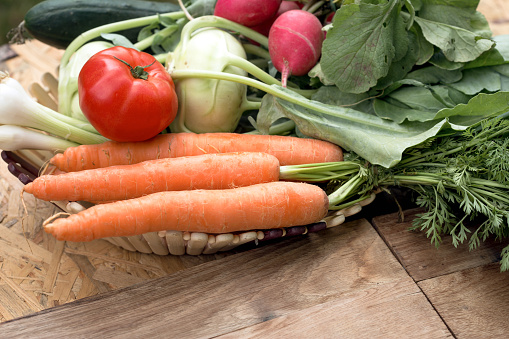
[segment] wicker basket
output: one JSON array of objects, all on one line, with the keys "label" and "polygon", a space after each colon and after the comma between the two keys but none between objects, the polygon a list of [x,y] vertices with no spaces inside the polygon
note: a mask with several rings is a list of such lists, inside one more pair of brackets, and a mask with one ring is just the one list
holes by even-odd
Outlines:
[{"label": "wicker basket", "polygon": [[[340,225],[349,217],[360,212],[363,206],[370,204],[375,198],[374,192],[370,197],[346,209],[331,212],[320,222],[310,225],[268,230],[255,230],[237,233],[211,234],[195,232],[169,231],[153,232],[135,236],[124,237],[104,238],[109,242],[127,250],[160,255],[190,255],[211,254],[231,250],[241,245],[254,242],[255,243],[294,236],[300,236],[319,231],[323,229]],[[8,170],[24,184],[30,182],[40,175],[50,173],[54,168],[47,163],[52,154],[46,151],[23,150],[15,152],[2,151],[2,158],[8,165]],[[51,74],[45,73],[42,79],[42,84],[34,83],[29,89],[30,93],[38,102],[56,110],[57,104],[56,96],[58,84],[56,79]],[[51,202],[64,212],[72,214],[77,213],[93,205],[85,202],[53,201]]]}]

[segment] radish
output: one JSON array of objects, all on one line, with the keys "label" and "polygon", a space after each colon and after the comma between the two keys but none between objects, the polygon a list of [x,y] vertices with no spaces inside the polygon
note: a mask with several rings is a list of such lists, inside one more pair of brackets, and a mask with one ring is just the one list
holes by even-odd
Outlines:
[{"label": "radish", "polygon": [[217,0],[214,11],[214,15],[221,17],[248,27],[258,25],[274,17],[281,3],[281,0]]},{"label": "radish", "polygon": [[282,73],[282,84],[286,88],[287,79],[290,75],[294,75],[298,76],[307,74],[317,63],[321,54],[321,48],[324,38],[324,33],[322,30],[322,25],[318,18],[309,12],[301,10],[291,10],[284,13],[276,19],[269,32],[268,41],[268,46],[271,60],[276,69]]},{"label": "radish", "polygon": [[260,24],[255,26],[251,26],[250,28],[266,36],[268,36],[271,27],[275,20],[282,14],[287,11],[292,10],[300,9],[299,5],[296,2],[292,1],[282,1],[277,12],[275,16],[264,22]]}]

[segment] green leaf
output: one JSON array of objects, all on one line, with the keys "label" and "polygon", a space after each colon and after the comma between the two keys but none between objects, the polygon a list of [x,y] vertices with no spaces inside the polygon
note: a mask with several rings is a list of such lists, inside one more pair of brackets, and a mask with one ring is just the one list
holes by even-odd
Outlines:
[{"label": "green leaf", "polygon": [[499,65],[502,64],[509,63],[509,35],[498,35],[493,37],[493,41],[497,44],[493,48],[488,51],[483,53],[479,57],[472,61],[467,63],[464,67],[465,69],[478,67]]},{"label": "green leaf", "polygon": [[467,127],[476,123],[485,118],[497,116],[508,111],[509,111],[509,92],[497,92],[492,94],[482,93],[475,96],[465,104],[460,104],[452,108],[448,108],[438,111],[434,119],[440,119],[447,118],[452,123],[458,126],[462,126]]},{"label": "green leaf", "polygon": [[501,90],[501,78],[499,74],[489,68],[476,68],[463,71],[463,76],[461,80],[447,84],[451,87],[468,95],[474,95],[480,92],[485,90],[491,92],[493,92]]},{"label": "green leaf", "polygon": [[189,6],[187,2],[185,4],[186,8],[191,15],[192,16],[196,18],[197,17],[208,15],[212,15],[214,12],[215,5],[217,0],[191,0]]},{"label": "green leaf", "polygon": [[490,38],[492,34],[487,20],[482,14],[476,11],[479,1],[480,0],[423,0],[422,5],[417,16],[424,19],[437,22],[467,30],[475,33],[485,38]]},{"label": "green leaf", "polygon": [[495,43],[491,40],[483,37],[477,34],[462,28],[428,20],[419,17],[415,17],[415,21],[421,28],[424,36],[429,42],[441,49],[447,59],[454,62],[468,62],[473,60],[480,56],[483,52],[488,51]]},{"label": "green leaf", "polygon": [[421,57],[420,52],[421,54],[420,46],[417,35],[414,30],[412,30],[407,32],[407,34],[409,45],[406,49],[406,54],[400,59],[396,61],[396,60],[390,65],[389,70],[387,75],[379,80],[377,84],[374,88],[380,90],[385,88],[405,77],[409,73],[420,58]]},{"label": "green leaf", "polygon": [[328,31],[322,49],[321,67],[323,73],[329,81],[335,83],[341,91],[352,93],[361,93],[367,91],[376,84],[379,79],[387,75],[390,66],[396,56],[404,55],[407,51],[396,50],[396,46],[401,48],[407,45],[403,41],[407,39],[403,20],[399,14],[402,3],[398,0],[390,0],[382,3],[373,4],[364,2],[343,5],[336,13],[332,26]]},{"label": "green leaf", "polygon": [[412,109],[431,112],[435,112],[446,107],[454,105],[448,97],[448,93],[444,91],[444,87],[434,86],[436,87],[428,86],[412,86],[410,87],[403,87],[393,92],[389,95],[392,99],[396,100],[403,105]]},{"label": "green leaf", "polygon": [[442,128],[449,127],[446,119],[424,122],[425,123],[405,122],[400,124],[369,114],[348,108],[325,104],[315,101],[306,99],[296,94],[292,91],[279,86],[271,86],[277,90],[296,97],[300,105],[269,95],[264,96],[265,107],[274,107],[270,110],[260,109],[257,118],[257,125],[261,129],[263,125],[266,129],[274,120],[273,113],[278,119],[282,113],[294,122],[301,133],[307,136],[329,141],[357,154],[366,160],[374,164],[378,164],[387,168],[396,165],[401,159],[403,151],[409,147],[419,144],[431,137],[435,136]]},{"label": "green leaf", "polygon": [[[406,87],[393,92],[388,98],[378,99],[375,100],[373,106],[376,113],[379,117],[392,120],[398,123],[400,123],[406,120],[423,122],[440,120],[447,118],[450,124],[454,125],[456,129],[463,129],[488,117],[496,116],[509,111],[509,92],[498,92],[490,94],[482,93],[472,97],[461,95],[461,92],[457,92],[453,89],[440,86],[432,87]],[[443,102],[453,106],[451,107],[445,107],[437,98],[438,95]],[[429,90],[433,88],[434,94]]]},{"label": "green leaf", "polygon": [[153,30],[157,29],[159,26],[159,22],[153,22],[153,23],[149,25],[142,28],[138,34],[137,40],[140,41],[151,36],[153,34]]},{"label": "green leaf", "polygon": [[436,66],[436,67],[448,70],[456,70],[461,69],[464,65],[464,63],[459,62],[455,62],[448,60],[442,51],[438,49],[436,49],[433,55],[429,60],[429,64]]},{"label": "green leaf", "polygon": [[414,48],[418,49],[418,53],[419,59],[416,61],[416,65],[422,65],[429,61],[431,57],[432,57],[434,53],[434,49],[433,45],[426,40],[423,35],[421,30],[418,25],[413,25],[410,30],[414,32],[416,41],[414,45]]},{"label": "green leaf", "polygon": [[124,46],[122,47],[137,49],[131,41],[124,36],[119,34],[113,33],[103,33],[102,32],[101,37],[112,42],[113,45],[118,46]]},{"label": "green leaf", "polygon": [[412,79],[420,82],[424,84],[450,83],[456,82],[462,79],[462,72],[459,70],[448,70],[436,67],[437,66],[427,66],[411,72],[405,77],[408,79]]},{"label": "green leaf", "polygon": [[372,97],[367,93],[355,94],[342,92],[335,86],[323,86],[318,89],[316,93],[312,95],[311,99],[325,104],[346,107],[368,113],[373,113],[371,99]]},{"label": "green leaf", "polygon": [[404,107],[389,102],[385,100],[378,99],[374,101],[373,107],[378,117],[389,119],[399,124],[404,122],[405,120],[414,121],[425,121],[434,120],[435,112],[426,111]]}]

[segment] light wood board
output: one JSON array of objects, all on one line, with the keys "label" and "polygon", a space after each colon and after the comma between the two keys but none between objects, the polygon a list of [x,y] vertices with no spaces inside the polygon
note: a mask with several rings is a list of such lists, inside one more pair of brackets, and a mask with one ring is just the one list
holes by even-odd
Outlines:
[{"label": "light wood board", "polygon": [[230,334],[235,337],[254,336],[273,333],[275,325],[282,337],[328,337],[327,334],[363,337],[410,337],[416,335],[437,338],[450,337],[449,331],[424,296],[413,282],[369,223],[362,219],[341,226],[294,240],[286,240],[276,245],[266,246],[181,271],[171,275],[46,310],[31,316],[0,324],[0,333],[15,338],[37,334],[39,338],[62,337],[117,337],[188,338],[213,337]]},{"label": "light wood board", "polygon": [[429,299],[457,339],[482,339],[508,338],[509,324],[507,320],[507,310],[509,303],[509,273],[501,273],[499,263],[494,263],[456,272],[419,282],[419,286]]}]

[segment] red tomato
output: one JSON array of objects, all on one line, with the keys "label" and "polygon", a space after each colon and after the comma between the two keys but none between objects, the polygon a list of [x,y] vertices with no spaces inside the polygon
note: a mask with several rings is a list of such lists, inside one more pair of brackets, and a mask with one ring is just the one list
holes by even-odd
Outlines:
[{"label": "red tomato", "polygon": [[[177,113],[178,101],[173,80],[162,64],[157,61],[152,55],[132,49],[118,46],[101,51],[90,58],[85,64],[80,72],[78,80],[78,88],[80,108],[85,116],[101,135],[114,141],[125,142],[142,141],[153,137],[165,129],[174,119]],[[135,73],[143,73],[147,78],[135,76]]]}]

